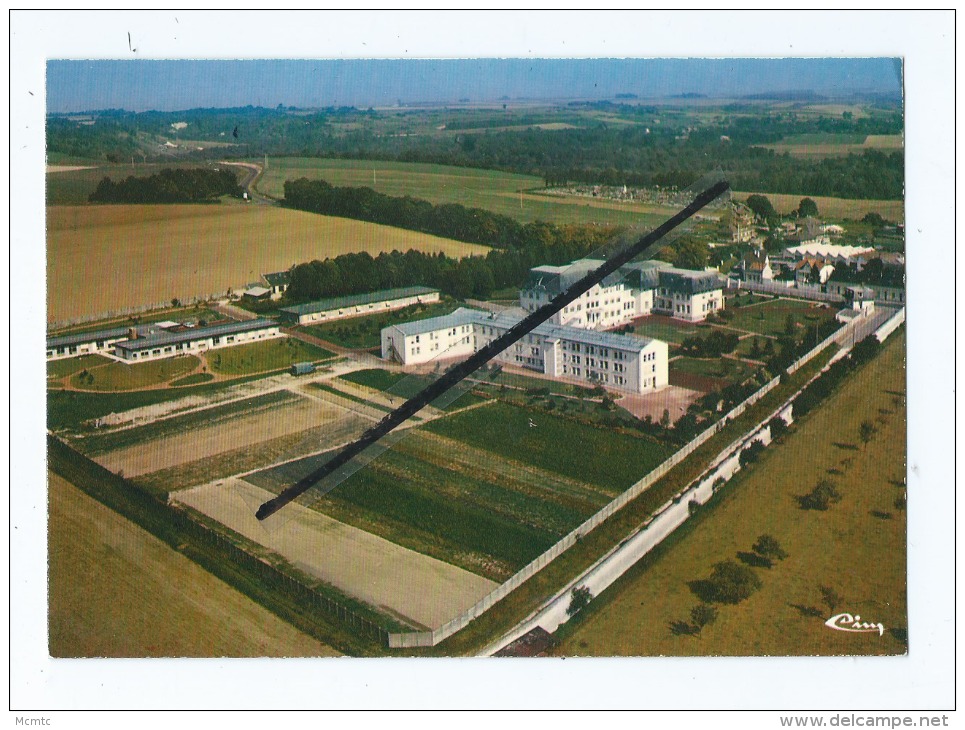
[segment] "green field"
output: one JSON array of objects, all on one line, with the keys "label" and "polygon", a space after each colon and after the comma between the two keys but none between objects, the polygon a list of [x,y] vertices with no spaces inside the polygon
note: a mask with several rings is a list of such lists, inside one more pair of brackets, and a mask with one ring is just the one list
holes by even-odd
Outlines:
[{"label": "green field", "polygon": [[[741,473],[702,512],[616,583],[582,619],[564,630],[560,655],[827,655],[895,654],[907,652],[905,512],[895,504],[905,490],[905,347],[903,333],[890,340],[880,355],[847,381],[826,402],[794,426],[780,446],[767,450],[759,463]],[[789,556],[768,568],[754,568],[763,581],[762,589],[738,605],[718,605],[718,620],[697,635],[674,633],[672,623],[689,621],[689,612],[698,601],[690,583],[708,577],[713,563],[746,555],[760,534],[774,535]],[[834,480],[843,499],[825,512],[803,509],[797,500],[823,478]],[[885,634],[851,634],[827,629],[823,621],[842,610],[885,625]],[[859,440],[859,424],[866,420],[876,423],[877,432],[866,446]],[[821,586],[828,586],[842,598],[834,610],[822,600]]]},{"label": "green field", "polygon": [[368,349],[381,347],[381,330],[386,327],[412,321],[449,314],[462,304],[452,301],[441,301],[433,304],[417,304],[391,312],[351,318],[335,322],[304,327],[305,331],[319,338],[339,346],[354,349]]},{"label": "green field", "polygon": [[336,651],[300,631],[225,583],[141,528],[96,501],[52,472],[49,478],[49,629],[48,650],[53,657],[250,657],[335,656]]},{"label": "green field", "polygon": [[[211,166],[188,163],[146,164],[128,165],[111,165],[100,162],[88,169],[67,170],[46,173],[46,197],[47,205],[78,205],[87,204],[89,197],[95,190],[99,182],[106,176],[117,182],[131,176],[148,177],[166,169],[174,167],[185,169],[206,168]],[[83,168],[87,165],[77,165]]]},{"label": "green field", "polygon": [[[613,496],[623,491],[644,476],[673,452],[672,447],[646,439],[604,428],[599,428],[543,412],[537,414],[520,407],[502,403],[461,413],[425,425],[426,430],[459,441],[495,454],[495,458],[511,459],[527,463],[571,479],[597,486]],[[579,444],[578,448],[547,448],[548,444]]]},{"label": "green field", "polygon": [[226,376],[245,375],[285,368],[296,362],[318,361],[335,357],[335,353],[292,338],[282,337],[208,351],[205,356],[208,366],[213,373]]},{"label": "green field", "polygon": [[833,319],[835,310],[799,300],[778,299],[728,310],[734,315],[726,324],[731,327],[768,336],[779,337],[784,335],[787,316],[791,313],[797,325],[795,331],[800,333],[802,324],[809,328],[815,323]]},{"label": "green field", "polygon": [[300,178],[323,179],[335,186],[369,187],[383,194],[424,199],[436,204],[453,203],[490,210],[527,222],[539,220],[556,223],[598,223],[612,225],[640,224],[663,220],[663,216],[641,206],[574,199],[559,199],[538,195],[520,195],[520,191],[539,189],[545,184],[539,177],[470,168],[416,163],[309,158],[270,158],[267,170],[257,184],[261,193],[278,198],[284,195],[283,182]]},{"label": "green field", "polygon": [[73,376],[70,381],[71,386],[80,390],[101,391],[126,391],[150,388],[165,385],[194,371],[202,363],[197,356],[189,355],[140,363],[127,364],[115,361],[88,369],[86,377],[83,371]]}]

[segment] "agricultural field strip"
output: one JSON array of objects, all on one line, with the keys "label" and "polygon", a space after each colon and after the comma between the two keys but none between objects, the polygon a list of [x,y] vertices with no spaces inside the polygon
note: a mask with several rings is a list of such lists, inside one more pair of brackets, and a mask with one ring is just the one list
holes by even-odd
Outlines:
[{"label": "agricultural field strip", "polygon": [[96,433],[77,438],[73,444],[89,456],[129,446],[132,442],[141,443],[183,433],[198,427],[208,427],[230,419],[238,415],[254,415],[263,413],[271,408],[294,403],[299,400],[299,396],[288,390],[274,390],[257,396],[241,399],[159,419],[145,425],[125,427],[121,429],[111,430],[106,433]]},{"label": "agricultural field strip", "polygon": [[136,482],[153,490],[165,493],[238,475],[244,475],[264,469],[266,463],[282,465],[304,458],[308,455],[326,452],[354,441],[371,423],[353,413],[341,416],[334,424],[318,426],[262,441],[255,450],[247,445],[140,476]]},{"label": "agricultural field strip", "polygon": [[301,569],[377,607],[386,606],[394,613],[423,625],[433,627],[443,624],[495,588],[496,584],[478,575],[392,543],[377,536],[333,519],[297,503],[289,505],[289,522],[284,528],[269,532],[255,517],[249,505],[270,498],[269,492],[248,483],[234,479],[230,485],[206,485],[178,494],[178,500],[212,517],[242,535],[271,549]]},{"label": "agricultural field strip", "polygon": [[308,399],[299,398],[284,405],[269,406],[254,413],[240,413],[216,423],[132,445],[98,456],[96,460],[111,471],[123,470],[126,476],[133,477],[211,457],[226,451],[232,451],[242,444],[254,451],[259,443],[283,436],[301,433],[321,425],[332,427],[343,411],[330,405],[324,405]]}]

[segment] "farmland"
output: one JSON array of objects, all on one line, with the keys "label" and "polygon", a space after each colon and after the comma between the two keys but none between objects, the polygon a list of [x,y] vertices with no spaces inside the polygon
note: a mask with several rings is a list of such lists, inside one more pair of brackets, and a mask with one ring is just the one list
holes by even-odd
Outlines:
[{"label": "farmland", "polygon": [[416,249],[444,253],[455,257],[487,252],[487,248],[400,229],[260,205],[243,206],[175,205],[165,206],[131,205],[123,206],[60,206],[48,208],[48,322],[53,322],[171,300],[210,296],[258,279],[261,273],[286,269],[294,263],[362,251],[374,254],[383,251]]},{"label": "farmland", "polygon": [[[821,655],[894,654],[907,652],[905,513],[896,500],[904,495],[905,457],[905,336],[899,335],[874,359],[838,390],[827,402],[796,425],[779,448],[767,451],[760,462],[736,477],[706,509],[599,598],[598,608],[564,631],[561,655]],[[756,568],[764,587],[738,606],[720,605],[718,620],[695,635],[671,631],[673,623],[688,620],[691,608],[699,601],[687,583],[708,577],[714,563],[747,553],[759,535],[773,535],[789,555],[769,568]],[[885,624],[885,634],[850,634],[828,630],[823,622],[836,611],[845,611]],[[825,511],[803,509],[798,500],[822,478],[834,480],[843,500]],[[860,422],[874,421],[877,431],[866,446],[858,439]],[[822,585],[841,596],[833,611],[822,598]]]},{"label": "farmland", "polygon": [[258,185],[259,192],[278,198],[284,198],[283,182],[299,178],[322,179],[337,187],[369,187],[385,195],[406,196],[427,200],[435,204],[452,203],[481,208],[512,217],[524,223],[540,220],[558,223],[597,223],[611,225],[650,223],[661,216],[652,206],[639,206],[587,199],[578,201],[531,194],[524,192],[543,188],[545,182],[538,177],[488,170],[413,163],[310,158],[273,158]]},{"label": "farmland", "polygon": [[49,652],[54,657],[206,657],[217,656],[252,657],[335,656],[337,652],[301,632],[187,559],[153,536],[90,497],[59,476],[49,474]]},{"label": "farmland", "polygon": [[815,201],[820,215],[823,219],[838,220],[859,220],[869,213],[878,213],[886,220],[900,222],[904,221],[904,200],[884,200],[852,199],[784,194],[775,194],[767,192],[735,192],[731,194],[735,200],[745,201],[749,195],[758,194],[766,196],[779,214],[786,215],[797,209],[803,197],[810,197]]},{"label": "farmland", "polygon": [[788,136],[777,143],[758,145],[763,148],[770,149],[780,154],[788,153],[792,156],[810,159],[833,156],[844,156],[850,154],[859,154],[867,150],[895,151],[903,149],[903,135],[871,135],[849,134],[813,133]]}]

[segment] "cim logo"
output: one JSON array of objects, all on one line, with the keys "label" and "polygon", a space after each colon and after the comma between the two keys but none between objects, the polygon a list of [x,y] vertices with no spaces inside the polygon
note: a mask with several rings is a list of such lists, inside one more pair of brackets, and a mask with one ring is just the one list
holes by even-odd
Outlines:
[{"label": "cim logo", "polygon": [[862,622],[860,615],[852,615],[848,613],[840,613],[828,619],[825,623],[827,627],[837,630],[847,632],[861,633],[878,632],[880,636],[884,634],[884,628],[882,623],[876,623]]}]

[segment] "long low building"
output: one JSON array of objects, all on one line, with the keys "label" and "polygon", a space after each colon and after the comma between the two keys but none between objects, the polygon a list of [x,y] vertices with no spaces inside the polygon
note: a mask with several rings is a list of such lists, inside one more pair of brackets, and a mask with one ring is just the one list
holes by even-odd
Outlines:
[{"label": "long low building", "polygon": [[256,319],[209,326],[192,328],[174,332],[162,331],[117,342],[114,346],[114,353],[123,360],[131,362],[140,362],[165,358],[186,354],[194,354],[217,348],[226,347],[282,336],[277,322],[264,319]]},{"label": "long low building", "polygon": [[328,299],[279,309],[280,321],[285,324],[294,325],[317,324],[342,319],[395,310],[421,303],[439,302],[439,291],[428,287],[414,286]]},{"label": "long low building", "polygon": [[[649,392],[668,385],[668,344],[659,340],[590,330],[574,327],[545,323],[535,328],[518,342],[496,356],[495,361],[541,372],[551,377],[578,381],[633,393]],[[507,313],[499,314],[461,308],[451,314],[387,327],[381,332],[382,358],[407,365],[425,363],[435,359],[467,356],[494,340],[520,321],[520,317]]]},{"label": "long low building", "polygon": [[154,327],[142,326],[138,327],[122,327],[99,330],[76,334],[48,337],[46,341],[46,360],[54,360],[112,351],[117,342],[129,339],[132,335],[139,336],[147,336],[158,329]]}]

